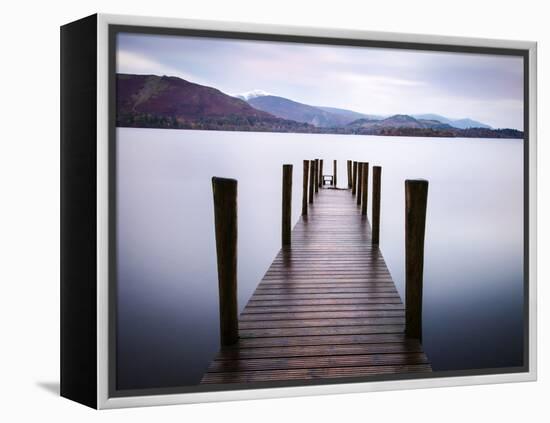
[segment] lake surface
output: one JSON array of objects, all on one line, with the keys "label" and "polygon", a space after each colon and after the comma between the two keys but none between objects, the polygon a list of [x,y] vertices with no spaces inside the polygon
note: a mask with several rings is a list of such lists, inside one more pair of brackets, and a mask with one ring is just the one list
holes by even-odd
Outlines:
[{"label": "lake surface", "polygon": [[382,166],[381,227],[380,247],[401,296],[404,300],[404,179],[423,178],[429,180],[424,279],[423,346],[434,370],[480,369],[523,365],[523,140],[458,139],[229,132],[118,128],[117,133],[117,252],[118,262],[117,377],[119,389],[153,388],[197,384],[219,348],[218,297],[211,176],[230,177],[238,180],[239,241],[238,300],[241,311],[280,248],[281,164],[294,164],[293,223],[298,221],[301,208],[302,159],[325,158],[324,174],[332,174],[332,159],[338,159],[338,181],[341,188],[347,185],[346,159],[365,161]]}]

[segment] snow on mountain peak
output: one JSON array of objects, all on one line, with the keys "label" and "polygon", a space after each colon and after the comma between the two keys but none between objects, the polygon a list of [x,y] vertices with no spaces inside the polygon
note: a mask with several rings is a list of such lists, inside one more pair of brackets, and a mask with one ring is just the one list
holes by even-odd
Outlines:
[{"label": "snow on mountain peak", "polygon": [[247,101],[253,98],[271,95],[271,94],[265,91],[258,89],[254,89],[254,90],[247,92],[239,94],[236,94],[235,97],[237,97],[246,101]]}]

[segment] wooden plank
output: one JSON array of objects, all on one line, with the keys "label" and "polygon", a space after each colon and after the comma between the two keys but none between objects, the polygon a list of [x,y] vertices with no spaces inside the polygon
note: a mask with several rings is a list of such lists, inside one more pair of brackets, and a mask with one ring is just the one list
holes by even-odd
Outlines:
[{"label": "wooden plank", "polygon": [[331,345],[342,345],[372,343],[392,343],[397,342],[402,343],[406,342],[406,336],[402,333],[394,333],[390,334],[372,334],[350,335],[326,335],[312,336],[290,337],[276,337],[254,338],[244,338],[239,340],[238,348],[244,349],[249,348],[277,347],[298,346]]},{"label": "wooden plank", "polygon": [[333,289],[341,289],[352,288],[368,290],[374,288],[382,289],[387,288],[395,289],[395,286],[390,282],[361,282],[357,283],[353,282],[339,282],[336,286],[333,281],[328,282],[308,283],[295,282],[263,284],[262,287],[257,289],[256,293],[283,290],[297,290],[320,289],[330,290]]},{"label": "wooden plank", "polygon": [[295,320],[294,319],[284,320],[279,319],[272,321],[259,320],[253,321],[240,321],[239,326],[240,330],[251,329],[287,328],[329,327],[345,326],[384,325],[396,325],[404,324],[404,316],[377,316],[373,317],[332,318]]},{"label": "wooden plank", "polygon": [[388,280],[392,277],[388,272],[377,272],[379,273],[372,272],[360,274],[359,273],[353,274],[341,275],[335,274],[330,276],[325,273],[312,273],[309,277],[306,271],[304,274],[269,274],[264,277],[265,281],[281,280],[282,279],[289,281],[305,281],[318,279],[325,278],[329,278],[335,281],[347,280],[355,278],[369,278],[379,280],[380,278],[384,278]]},{"label": "wooden plank", "polygon": [[337,368],[320,368],[285,370],[261,371],[227,372],[229,373],[206,373],[201,383],[208,384],[243,383],[285,381],[318,379],[351,378],[393,374],[415,373],[420,375],[431,371],[430,364],[423,364],[421,365],[383,366],[351,367]]},{"label": "wooden plank", "polygon": [[324,312],[333,312],[350,311],[357,312],[371,310],[404,310],[404,307],[402,303],[387,304],[381,303],[383,304],[374,303],[376,304],[337,305],[331,304],[327,305],[299,306],[247,306],[241,315],[242,316],[249,314],[268,313],[276,313],[309,312],[313,311]]},{"label": "wooden plank", "polygon": [[211,363],[208,370],[210,372],[228,372],[258,370],[277,370],[311,368],[353,367],[374,366],[427,364],[426,354],[422,353],[376,354],[371,354],[359,355],[361,354],[347,355],[300,357],[266,358],[257,358],[233,360],[216,360]]},{"label": "wooden plank", "polygon": [[377,287],[332,287],[301,288],[293,286],[287,286],[289,287],[269,288],[256,289],[255,296],[265,296],[274,293],[274,292],[286,294],[327,294],[336,293],[340,294],[345,293],[345,294],[352,293],[388,293],[397,294],[397,290],[393,286]]},{"label": "wooden plank", "polygon": [[272,313],[267,313],[241,314],[240,323],[254,321],[268,321],[272,322],[280,320],[296,320],[303,321],[311,319],[347,319],[369,317],[404,317],[404,309],[397,309],[395,310],[366,310],[360,311],[356,310],[348,311],[324,311],[302,312]]},{"label": "wooden plank", "polygon": [[332,284],[339,283],[337,284],[352,283],[374,283],[389,282],[393,283],[389,276],[363,276],[339,278],[328,276],[317,276],[309,279],[305,278],[293,278],[293,279],[281,277],[282,278],[274,278],[264,279],[261,286],[268,286],[271,284],[279,284],[283,283],[294,284],[302,284],[304,285],[309,284],[328,283]]},{"label": "wooden plank", "polygon": [[281,306],[304,305],[312,305],[316,306],[321,305],[341,305],[345,304],[349,305],[356,304],[402,304],[401,300],[398,296],[391,298],[361,298],[317,299],[298,299],[276,300],[261,300],[251,299],[246,307],[269,306]]},{"label": "wooden plank", "polygon": [[405,342],[360,344],[328,345],[322,345],[274,347],[224,349],[217,355],[216,360],[235,360],[255,358],[297,357],[318,356],[334,356],[341,355],[401,353],[422,352],[422,345],[417,341],[407,341]]},{"label": "wooden plank", "polygon": [[384,298],[396,298],[400,300],[400,298],[396,291],[392,292],[360,293],[329,293],[325,294],[321,293],[313,294],[298,294],[294,293],[286,294],[255,294],[251,297],[251,301],[288,300],[299,300],[303,299],[306,300],[325,299],[329,300],[336,299],[359,299],[363,298],[367,299]]},{"label": "wooden plank", "polygon": [[404,324],[399,325],[383,324],[377,325],[346,326],[342,327],[338,326],[322,327],[288,328],[256,329],[246,329],[240,331],[240,337],[243,338],[257,337],[298,336],[340,335],[364,334],[385,333],[401,333],[404,329]]}]

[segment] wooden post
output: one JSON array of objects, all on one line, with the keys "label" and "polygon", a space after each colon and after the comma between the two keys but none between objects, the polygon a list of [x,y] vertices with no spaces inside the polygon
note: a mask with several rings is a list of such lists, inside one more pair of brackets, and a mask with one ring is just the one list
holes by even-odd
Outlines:
[{"label": "wooden post", "polygon": [[319,164],[320,165],[319,170],[319,186],[322,187],[324,185],[323,180],[323,159],[320,159]]},{"label": "wooden post", "polygon": [[303,184],[302,207],[302,216],[306,216],[308,213],[308,185],[309,165],[309,161],[307,160],[303,160]]},{"label": "wooden post", "polygon": [[380,220],[380,207],[381,185],[381,166],[373,166],[373,188],[372,211],[372,244],[379,245]]},{"label": "wooden post", "polygon": [[369,167],[369,163],[367,162],[362,164],[362,195],[361,214],[363,215],[367,215],[368,195],[368,187]]},{"label": "wooden post", "polygon": [[406,206],[405,223],[406,279],[406,336],[422,340],[422,313],[423,279],[424,250],[426,215],[428,188],[428,181],[424,180],[405,180],[405,202]]},{"label": "wooden post", "polygon": [[314,182],[315,193],[318,193],[319,183],[319,159],[315,159],[315,184]]},{"label": "wooden post", "polygon": [[309,203],[312,204],[314,200],[313,196],[314,190],[314,179],[315,179],[314,175],[315,171],[314,166],[314,160],[310,160],[310,166],[309,185]]},{"label": "wooden post", "polygon": [[362,195],[362,176],[363,164],[362,162],[358,162],[357,179],[357,185],[356,192],[357,196],[356,201],[357,205],[361,205]]},{"label": "wooden post", "polygon": [[347,175],[348,185],[348,189],[351,189],[352,187],[352,174],[351,176],[352,170],[352,164],[351,160],[347,160]]},{"label": "wooden post", "polygon": [[292,192],[292,181],[293,165],[289,164],[284,164],[283,167],[282,192],[282,245],[286,246],[291,244],[291,214]]},{"label": "wooden post", "polygon": [[237,295],[237,181],[232,179],[213,177],[212,182],[214,202],[215,233],[216,239],[217,263],[219,288],[220,336],[222,345],[232,345],[238,341],[238,318]]},{"label": "wooden post", "polygon": [[337,188],[337,160],[333,160],[333,182],[334,188]]},{"label": "wooden post", "polygon": [[352,195],[356,195],[357,183],[357,169],[358,165],[357,161],[353,161],[352,178]]}]

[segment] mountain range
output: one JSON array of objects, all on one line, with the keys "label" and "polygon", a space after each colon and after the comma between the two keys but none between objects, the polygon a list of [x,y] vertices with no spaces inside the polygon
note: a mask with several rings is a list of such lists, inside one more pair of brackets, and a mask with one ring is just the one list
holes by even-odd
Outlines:
[{"label": "mountain range", "polygon": [[215,88],[201,85],[177,77],[150,75],[117,74],[116,82],[117,110],[117,126],[131,127],[254,131],[353,134],[416,136],[515,138],[523,138],[523,132],[511,129],[492,129],[489,125],[469,119],[454,120],[435,114],[403,115],[386,116],[365,114],[340,108],[313,106],[258,90],[234,96],[228,95]]},{"label": "mountain range", "polygon": [[[243,99],[255,108],[282,118],[288,119],[310,124],[317,127],[331,127],[344,126],[360,119],[364,119],[381,121],[392,116],[374,115],[364,114],[349,110],[329,107],[323,107],[313,106],[301,103],[285,98],[269,94],[259,90],[241,95],[235,97]],[[411,116],[412,118],[425,121],[436,121],[441,124],[445,124],[458,129],[477,128],[482,128],[493,129],[488,125],[468,118],[460,119],[451,119],[440,115],[432,114],[417,114]]]},{"label": "mountain range", "polygon": [[251,97],[247,102],[256,109],[263,111],[282,118],[304,123],[323,128],[343,126],[349,124],[363,115],[358,114],[354,117],[344,113],[336,113],[281,97],[270,95]]},{"label": "mountain range", "polygon": [[468,118],[456,119],[450,119],[440,115],[434,114],[414,114],[413,117],[417,119],[436,120],[442,123],[445,123],[456,128],[462,129],[475,128],[480,128],[493,129],[489,125]]}]

